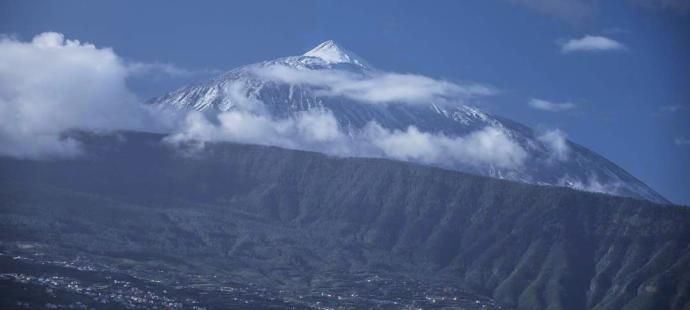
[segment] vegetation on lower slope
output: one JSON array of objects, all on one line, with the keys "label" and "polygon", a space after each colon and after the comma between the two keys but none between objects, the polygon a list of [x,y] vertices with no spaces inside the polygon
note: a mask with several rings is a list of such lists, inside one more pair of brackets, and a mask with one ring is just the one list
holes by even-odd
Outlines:
[{"label": "vegetation on lower slope", "polygon": [[646,201],[576,191],[564,188],[532,186],[388,160],[335,158],[319,154],[259,146],[232,144],[207,145],[203,151],[181,150],[161,143],[158,135],[122,132],[117,139],[110,136],[82,136],[88,151],[86,156],[70,160],[32,161],[0,159],[0,228],[4,248],[28,242],[56,253],[76,252],[133,270],[163,268],[181,273],[227,275],[242,281],[294,289],[314,287],[349,273],[368,272],[402,276],[428,283],[447,283],[523,309],[688,309],[690,305],[690,212],[686,207],[657,205]]}]

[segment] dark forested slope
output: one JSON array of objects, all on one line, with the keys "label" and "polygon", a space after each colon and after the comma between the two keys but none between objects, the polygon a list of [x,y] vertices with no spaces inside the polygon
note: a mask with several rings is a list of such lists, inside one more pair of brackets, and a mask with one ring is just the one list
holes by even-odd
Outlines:
[{"label": "dark forested slope", "polygon": [[[340,287],[359,285],[348,275],[373,274],[412,279],[426,285],[444,285],[489,296],[500,303],[527,309],[686,309],[690,308],[690,213],[686,207],[656,205],[647,201],[574,191],[566,188],[534,186],[388,160],[335,158],[319,154],[252,145],[224,144],[207,145],[202,152],[175,149],[160,142],[161,136],[151,134],[123,133],[115,136],[81,136],[88,150],[85,156],[70,160],[33,161],[4,158],[0,160],[0,223],[2,250],[10,253],[31,251],[56,256],[69,253],[87,256],[103,265],[115,266],[137,276],[173,282],[188,279],[190,274],[231,278],[235,281],[300,292],[336,282]],[[164,275],[155,275],[152,270],[165,270]]]}]

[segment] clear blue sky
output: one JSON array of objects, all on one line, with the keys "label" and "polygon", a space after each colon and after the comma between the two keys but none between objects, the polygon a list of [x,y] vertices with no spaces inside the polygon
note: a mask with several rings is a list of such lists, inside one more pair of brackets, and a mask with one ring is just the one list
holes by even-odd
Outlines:
[{"label": "clear blue sky", "polygon": [[[53,31],[64,33],[66,37],[113,48],[117,54],[130,61],[167,63],[189,70],[223,70],[258,61],[302,53],[324,40],[333,39],[380,68],[392,71],[417,73],[450,80],[478,82],[493,85],[501,91],[499,95],[486,99],[482,106],[490,112],[516,120],[536,128],[560,128],[574,141],[594,150],[615,162],[676,203],[690,204],[690,4],[685,0],[636,1],[559,0],[553,1],[528,0],[498,1],[275,1],[215,2],[197,1],[49,1],[0,1],[0,32],[27,40],[40,32]],[[172,88],[207,76],[199,74],[191,77],[132,80],[131,85],[143,98],[160,94]],[[605,37],[624,45],[623,49],[563,53],[559,44],[587,35]],[[559,103],[572,102],[575,106],[565,111],[552,112],[531,108],[527,103],[531,97]]]}]

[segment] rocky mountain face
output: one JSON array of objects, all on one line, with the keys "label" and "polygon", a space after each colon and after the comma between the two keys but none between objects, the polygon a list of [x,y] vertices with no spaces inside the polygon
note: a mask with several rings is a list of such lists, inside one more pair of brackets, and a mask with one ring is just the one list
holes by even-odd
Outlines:
[{"label": "rocky mountain face", "polygon": [[[70,160],[34,161],[0,158],[1,285],[11,292],[26,294],[28,282],[4,282],[7,277],[33,273],[60,275],[54,283],[79,275],[91,282],[120,280],[153,291],[141,300],[162,294],[189,306],[195,300],[217,301],[250,300],[255,306],[288,307],[358,306],[384,308],[443,306],[534,309],[686,309],[690,308],[690,212],[686,207],[658,205],[644,200],[583,192],[561,187],[531,185],[402,162],[381,159],[347,158],[263,146],[222,143],[208,145],[202,153],[161,143],[162,135],[122,132],[116,136],[81,135],[88,155]],[[250,299],[248,289],[227,283],[240,283],[254,289]],[[56,286],[49,291],[62,296],[67,292]],[[65,261],[59,272],[48,268]],[[32,268],[21,264],[39,260]],[[109,287],[98,284],[92,290]]]},{"label": "rocky mountain face", "polygon": [[[510,166],[491,163],[453,162],[445,160],[433,160],[423,163],[445,168],[499,178],[534,184],[563,186],[589,191],[641,198],[660,203],[669,203],[663,197],[615,164],[586,148],[560,137],[537,132],[513,121],[487,113],[468,104],[467,98],[490,91],[478,85],[459,86],[442,81],[433,83],[427,78],[418,77],[422,89],[449,88],[452,92],[442,94],[441,98],[420,98],[416,104],[402,103],[407,97],[383,102],[373,103],[366,100],[379,100],[390,93],[368,88],[401,86],[395,91],[406,92],[405,81],[414,78],[409,75],[391,75],[376,69],[360,57],[329,40],[303,55],[282,58],[236,68],[202,84],[184,87],[149,101],[157,106],[200,111],[211,114],[227,111],[248,111],[252,113],[264,113],[275,119],[291,119],[305,111],[328,111],[336,118],[340,129],[352,138],[373,122],[388,130],[404,131],[412,126],[420,132],[452,138],[463,137],[489,127],[519,147],[520,164]],[[411,157],[410,161],[422,162]],[[307,149],[320,151],[317,147]]]}]

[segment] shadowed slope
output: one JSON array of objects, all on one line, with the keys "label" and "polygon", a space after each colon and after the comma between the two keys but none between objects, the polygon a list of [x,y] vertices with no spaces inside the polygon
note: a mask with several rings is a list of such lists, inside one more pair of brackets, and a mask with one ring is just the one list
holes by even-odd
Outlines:
[{"label": "shadowed slope", "polygon": [[3,232],[3,247],[10,250],[19,242],[34,242],[48,253],[81,253],[115,265],[121,256],[139,262],[129,268],[144,275],[149,268],[167,269],[167,274],[181,273],[212,274],[273,287],[308,290],[333,281],[346,285],[347,274],[370,273],[405,277],[431,285],[444,285],[470,290],[520,308],[581,309],[619,309],[626,307],[645,309],[683,309],[690,306],[690,212],[684,207],[656,205],[647,201],[581,192],[565,188],[534,186],[388,160],[335,158],[320,154],[251,145],[215,144],[190,157],[159,142],[162,136],[136,133],[121,133],[119,138],[83,136],[89,155],[75,160],[37,162],[6,159],[0,160],[0,227]]}]

